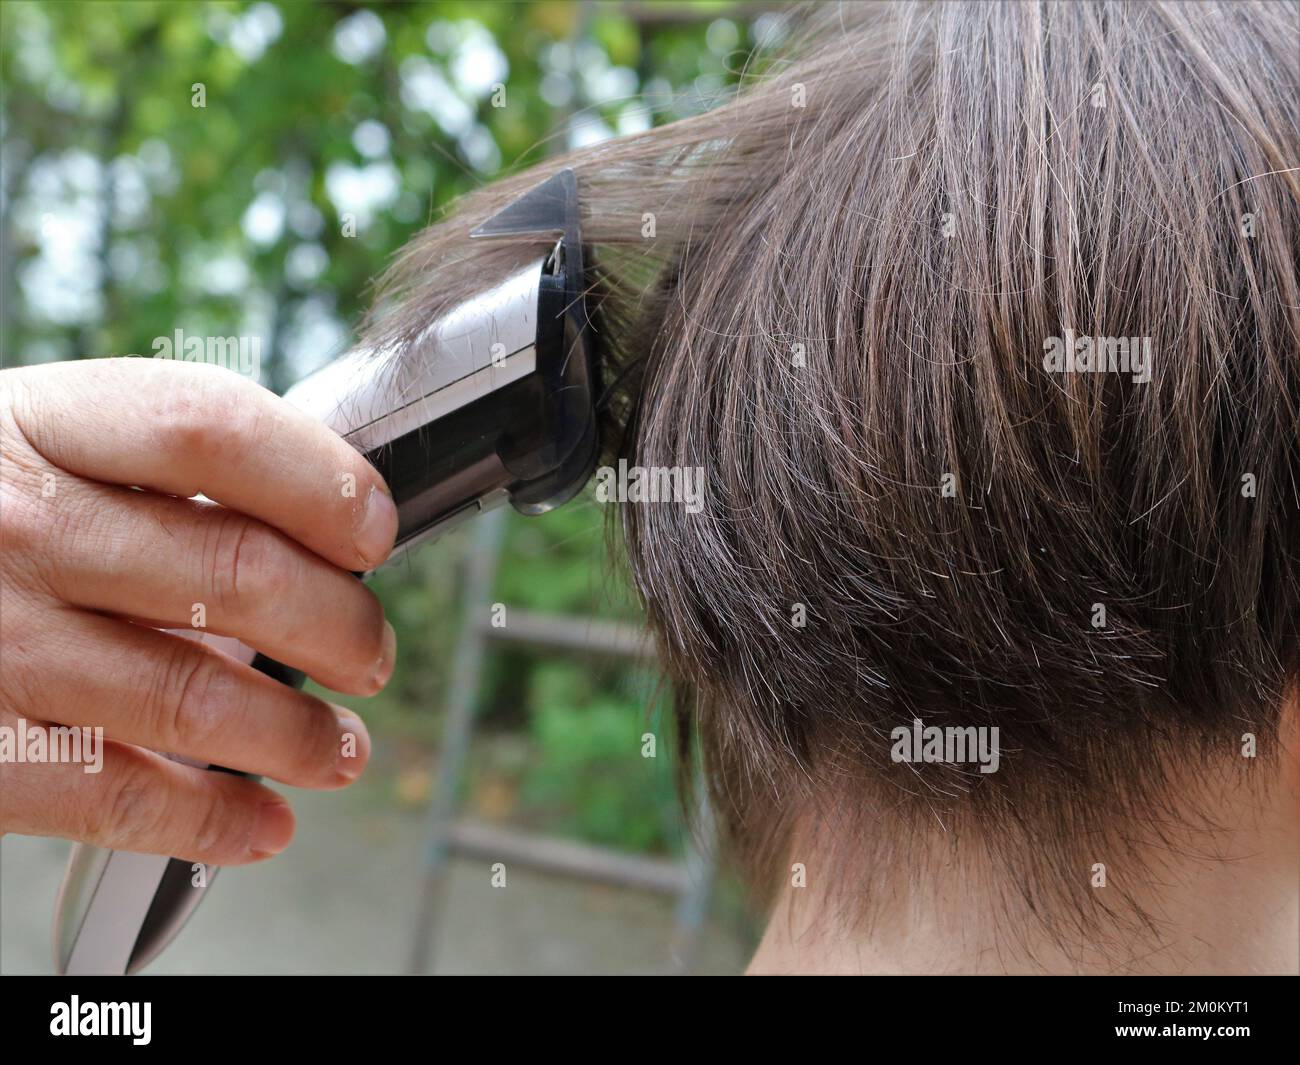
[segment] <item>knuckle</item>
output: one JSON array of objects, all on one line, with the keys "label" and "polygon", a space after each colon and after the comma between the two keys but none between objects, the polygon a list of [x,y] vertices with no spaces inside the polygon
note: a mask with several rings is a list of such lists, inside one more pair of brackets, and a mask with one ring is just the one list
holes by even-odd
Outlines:
[{"label": "knuckle", "polygon": [[285,550],[277,536],[254,521],[232,512],[226,512],[218,516],[210,536],[211,550],[204,555],[210,558],[208,569],[211,593],[218,609],[226,616],[246,618],[256,610],[265,612],[280,603],[293,587],[294,569],[292,553]]},{"label": "knuckle", "polygon": [[[54,595],[55,573],[62,558],[71,550],[88,542],[107,551],[112,548],[95,529],[102,504],[79,478],[51,464],[37,450],[10,411],[0,412],[0,452],[5,457],[0,467],[0,562],[5,574]],[[26,419],[29,424],[38,416],[29,413]]]},{"label": "knuckle", "polygon": [[220,412],[213,409],[221,403],[210,389],[188,388],[168,393],[154,416],[154,427],[162,450],[206,458],[215,450],[217,429],[220,422]]},{"label": "knuckle", "polygon": [[14,490],[13,485],[0,485],[0,548],[0,558],[7,573],[20,568],[30,570],[48,550],[52,532],[52,515],[40,506],[40,502],[25,491]]},{"label": "knuckle", "polygon": [[97,526],[96,501],[93,495],[64,490],[55,498],[36,498],[26,505],[29,534],[40,538],[39,542],[29,541],[24,549],[19,549],[24,565],[16,559],[35,586],[54,598],[63,598],[58,589],[66,591],[68,584],[62,571],[68,559],[84,554],[98,555],[104,568],[116,569],[123,564],[123,548]]},{"label": "knuckle", "polygon": [[256,427],[259,405],[249,401],[242,378],[213,367],[196,368],[196,372],[186,375],[185,379],[158,391],[161,397],[154,414],[154,427],[160,447],[172,452],[189,455],[197,460],[217,461],[234,441],[243,441],[250,430]]},{"label": "knuckle", "polygon": [[188,644],[175,652],[165,666],[153,726],[153,734],[161,744],[183,752],[203,750],[214,737],[229,703],[233,685],[221,662],[216,656],[200,652]]},{"label": "knuckle", "polygon": [[218,851],[226,841],[231,838],[236,821],[232,804],[219,794],[213,794],[204,797],[197,819],[197,826],[193,834],[193,851],[201,855],[210,855]]},{"label": "knuckle", "polygon": [[112,785],[106,802],[95,808],[102,811],[102,819],[99,825],[87,835],[122,849],[136,849],[155,841],[166,815],[166,804],[148,778],[147,772],[143,767],[122,765],[118,777]]},{"label": "knuckle", "polygon": [[218,609],[225,615],[240,615],[245,603],[254,592],[259,573],[258,549],[254,542],[252,522],[241,515],[228,511],[223,511],[214,517],[208,536],[211,547],[203,553],[206,560],[211,594]]},{"label": "knuckle", "polygon": [[[56,471],[20,442],[11,442],[10,434],[4,433],[0,438],[0,448],[4,453],[3,474],[0,480],[0,559],[11,564],[19,560],[36,561],[48,553],[52,538],[62,535],[66,526],[77,518],[77,510],[68,491],[58,493]],[[47,490],[51,484],[57,488],[53,494]]]},{"label": "knuckle", "polygon": [[62,651],[42,628],[39,610],[24,592],[4,581],[0,586],[0,655],[0,706],[16,714],[37,713],[47,699],[52,657]]},{"label": "knuckle", "polygon": [[51,428],[49,412],[39,401],[41,389],[30,387],[29,376],[34,368],[12,368],[0,374],[4,387],[0,388],[0,440],[5,446],[6,458],[30,467],[33,459],[40,459],[40,452],[34,441]]}]

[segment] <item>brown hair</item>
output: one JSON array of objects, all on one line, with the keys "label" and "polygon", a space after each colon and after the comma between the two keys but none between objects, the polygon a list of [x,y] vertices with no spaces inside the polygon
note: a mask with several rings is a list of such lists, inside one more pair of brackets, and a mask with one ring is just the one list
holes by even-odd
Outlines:
[{"label": "brown hair", "polygon": [[[787,853],[796,820],[835,840],[866,868],[905,853],[937,822],[1003,864],[1032,909],[1065,893],[1095,911],[1086,870],[1103,843],[1121,847],[1134,817],[1155,824],[1173,808],[1174,783],[1246,775],[1275,755],[1280,707],[1300,668],[1300,324],[1296,6],[1232,3],[835,4],[803,20],[789,55],[711,113],[565,156],[473,195],[400,253],[370,328],[370,343],[404,342],[475,280],[521,262],[536,249],[478,247],[464,239],[469,227],[562,165],[578,172],[589,239],[613,451],[639,465],[704,468],[704,508],[626,504],[621,512],[631,566],[668,664],[695,694],[684,709],[697,730],[716,805],[762,889]],[[920,718],[926,725],[999,727],[1001,768],[892,761],[890,731]],[[1051,372],[1044,347],[1069,335],[1149,341],[1151,380],[1116,372]],[[1243,733],[1259,737],[1260,760],[1238,757]]]}]

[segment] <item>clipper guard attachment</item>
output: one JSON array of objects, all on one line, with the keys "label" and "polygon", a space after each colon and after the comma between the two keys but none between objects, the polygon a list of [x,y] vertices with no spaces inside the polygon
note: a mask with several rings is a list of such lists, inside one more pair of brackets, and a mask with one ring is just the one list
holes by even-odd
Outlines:
[{"label": "clipper guard attachment", "polygon": [[538,514],[568,500],[579,491],[593,470],[598,452],[596,401],[599,386],[593,332],[587,312],[585,250],[582,242],[577,180],[573,170],[565,168],[521,196],[471,231],[472,239],[556,239],[556,244],[543,266],[542,290],[538,303],[538,371],[543,389],[539,396],[538,419],[548,440],[534,450],[526,466],[507,465],[525,475],[527,482],[512,490],[511,503],[525,514]]}]

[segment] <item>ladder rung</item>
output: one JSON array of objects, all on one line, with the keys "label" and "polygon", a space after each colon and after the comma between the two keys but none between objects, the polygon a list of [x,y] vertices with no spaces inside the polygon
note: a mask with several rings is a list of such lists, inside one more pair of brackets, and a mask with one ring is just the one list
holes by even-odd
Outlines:
[{"label": "ladder rung", "polygon": [[472,821],[462,821],[449,826],[448,845],[454,853],[495,862],[514,863],[536,870],[674,895],[684,894],[691,886],[690,877],[684,865],[670,860],[641,857],[569,840],[528,835],[522,832]]},{"label": "ladder rung", "polygon": [[655,655],[653,642],[645,628],[632,624],[602,619],[544,614],[508,607],[505,625],[494,627],[489,618],[480,623],[482,633],[493,640],[523,644],[537,648],[633,659],[653,659]]}]

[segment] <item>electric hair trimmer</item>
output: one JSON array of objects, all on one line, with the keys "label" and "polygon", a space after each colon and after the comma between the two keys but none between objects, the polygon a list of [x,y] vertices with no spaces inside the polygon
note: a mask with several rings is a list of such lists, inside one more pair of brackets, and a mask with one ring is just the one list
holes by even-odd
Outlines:
[{"label": "electric hair trimmer", "polygon": [[[390,561],[475,515],[508,501],[521,514],[540,514],[574,497],[591,475],[598,454],[597,369],[585,295],[585,275],[575,175],[564,169],[474,229],[469,236],[551,244],[548,251],[525,267],[497,280],[432,323],[407,348],[385,352],[354,350],[295,385],[284,398],[324,420],[370,460],[390,486],[399,514],[398,542]],[[179,859],[107,850],[79,844],[74,847],[56,905],[54,930],[56,966],[66,974],[119,974],[136,972],[164,949],[196,907],[215,873]],[[301,686],[303,675],[224,637],[199,637],[285,683]]]}]

